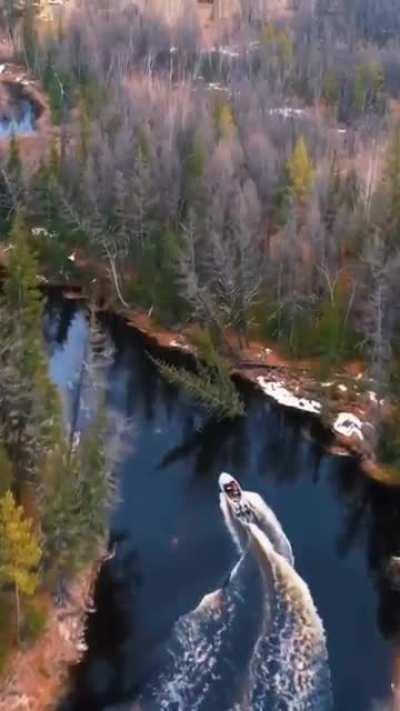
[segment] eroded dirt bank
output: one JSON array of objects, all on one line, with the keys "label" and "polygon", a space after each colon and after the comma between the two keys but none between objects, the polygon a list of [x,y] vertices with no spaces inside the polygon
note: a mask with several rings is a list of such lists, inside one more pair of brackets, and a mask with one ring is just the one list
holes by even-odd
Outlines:
[{"label": "eroded dirt bank", "polygon": [[69,587],[66,601],[59,607],[51,601],[46,629],[42,637],[29,648],[16,651],[10,661],[4,677],[0,683],[0,711],[50,711],[56,709],[65,687],[70,666],[79,662],[86,650],[84,638],[87,616],[93,605],[92,599],[95,582],[101,566],[101,561],[87,568],[76,577]]}]

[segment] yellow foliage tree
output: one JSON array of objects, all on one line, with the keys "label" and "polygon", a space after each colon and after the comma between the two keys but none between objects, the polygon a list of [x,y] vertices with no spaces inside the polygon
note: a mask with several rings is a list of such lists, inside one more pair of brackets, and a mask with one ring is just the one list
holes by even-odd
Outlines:
[{"label": "yellow foliage tree", "polygon": [[273,46],[275,49],[276,57],[280,65],[282,70],[286,69],[292,64],[294,56],[294,47],[293,42],[290,37],[285,31],[281,30],[270,23],[264,29],[262,36],[262,42],[266,45]]},{"label": "yellow foliage tree", "polygon": [[291,186],[297,200],[301,203],[306,202],[310,194],[314,181],[315,173],[313,165],[307,149],[307,146],[303,136],[300,136],[296,143],[292,156],[288,162],[288,169]]},{"label": "yellow foliage tree", "polygon": [[0,499],[0,585],[10,584],[14,585],[16,604],[17,636],[19,635],[20,617],[20,593],[27,595],[33,595],[37,588],[39,581],[37,569],[42,556],[41,547],[33,529],[33,522],[25,516],[23,508],[17,505],[12,493],[9,489]]},{"label": "yellow foliage tree", "polygon": [[236,126],[234,118],[232,109],[229,104],[223,103],[219,108],[217,112],[217,118],[218,126],[220,134],[223,139],[232,139],[236,132]]}]

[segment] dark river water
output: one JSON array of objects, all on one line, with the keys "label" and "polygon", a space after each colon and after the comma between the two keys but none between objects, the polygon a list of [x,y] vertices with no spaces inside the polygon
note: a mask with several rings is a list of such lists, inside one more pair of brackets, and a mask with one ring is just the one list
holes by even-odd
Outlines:
[{"label": "dark river water", "polygon": [[[389,556],[400,552],[400,494],[389,492],[365,478],[350,458],[325,455],[318,429],[310,419],[285,413],[260,394],[244,390],[248,416],[234,423],[214,423],[182,393],[165,384],[148,358],[143,338],[111,316],[104,323],[115,349],[107,373],[107,404],[125,420],[125,448],[119,468],[120,499],[111,521],[111,543],[116,542],[116,556],[104,564],[95,592],[96,612],[88,617],[86,640],[89,650],[80,665],[71,672],[71,691],[60,707],[64,711],[119,711],[133,709],[156,666],[176,620],[193,609],[203,596],[223,584],[238,556],[223,521],[218,502],[218,476],[224,470],[235,474],[244,488],[259,492],[276,514],[293,547],[298,572],[309,587],[326,632],[335,711],[368,711],[392,708],[390,686],[397,640],[400,644],[400,595],[390,587],[385,572]],[[85,311],[70,301],[51,299],[45,323],[53,376],[68,400],[85,350],[88,325]],[[205,711],[223,711],[214,699],[199,707]],[[247,614],[251,626],[252,604],[243,599],[243,620]],[[240,633],[231,649],[233,667],[241,642]],[[160,704],[159,708],[177,711],[185,706]],[[294,700],[292,710],[304,708]]]}]

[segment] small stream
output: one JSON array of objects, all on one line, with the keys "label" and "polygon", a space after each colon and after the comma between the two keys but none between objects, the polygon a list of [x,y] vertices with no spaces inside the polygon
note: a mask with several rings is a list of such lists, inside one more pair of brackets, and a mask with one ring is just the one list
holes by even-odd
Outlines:
[{"label": "small stream", "polygon": [[2,82],[0,96],[0,139],[5,138],[9,138],[13,135],[18,136],[31,135],[36,132],[37,122],[42,108],[30,97],[22,85],[10,82]]},{"label": "small stream", "polygon": [[[393,661],[400,638],[400,593],[391,587],[385,571],[389,557],[400,552],[400,493],[388,491],[364,477],[350,457],[331,457],[325,453],[320,429],[312,419],[286,413],[251,388],[243,388],[248,416],[232,423],[214,423],[182,393],[163,382],[146,354],[147,347],[142,338],[114,317],[106,317],[103,325],[115,349],[107,373],[107,401],[109,409],[119,413],[125,424],[126,445],[119,470],[121,500],[112,517],[110,538],[116,556],[103,565],[95,593],[96,612],[88,617],[87,635],[88,653],[71,674],[71,688],[59,711],[152,711],[160,708],[169,711],[280,710],[388,711],[397,708],[389,704]],[[259,608],[265,595],[250,559],[232,573],[239,556],[219,508],[218,479],[222,470],[235,474],[244,489],[259,493],[275,513],[294,550],[297,580],[305,580],[316,616],[326,633],[333,704],[325,696],[310,696],[302,703],[297,689],[290,703],[275,690],[273,699],[259,692],[268,685],[268,672],[277,677],[277,656],[268,667],[264,662],[265,639],[257,643],[257,656],[248,656],[260,636]],[[56,294],[49,301],[45,324],[52,374],[68,404],[86,347],[88,326],[86,310]],[[195,702],[170,693],[170,668],[181,673],[188,660],[185,684],[190,674],[200,690]],[[238,604],[229,638],[215,628],[216,621],[205,610],[214,599],[222,600],[229,614],[223,621],[223,630],[228,629],[232,601]],[[243,673],[250,658],[258,683],[258,696],[245,705],[237,705],[238,696],[248,684]],[[215,656],[207,656],[210,640],[218,640],[218,662],[209,675],[206,666]],[[186,656],[200,629],[202,637],[195,645],[198,651],[206,638],[205,656]],[[289,610],[292,628],[303,618],[292,606]],[[209,598],[196,610],[203,597],[218,590],[217,598]],[[292,646],[296,653],[302,653],[302,639]],[[281,598],[279,611],[286,615]]]}]

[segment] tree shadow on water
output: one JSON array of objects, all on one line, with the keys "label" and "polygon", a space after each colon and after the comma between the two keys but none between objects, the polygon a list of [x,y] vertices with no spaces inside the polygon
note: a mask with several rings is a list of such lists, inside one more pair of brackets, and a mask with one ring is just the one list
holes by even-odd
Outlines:
[{"label": "tree shadow on water", "polygon": [[365,544],[368,567],[378,595],[378,625],[383,637],[400,645],[400,569],[392,558],[400,556],[400,488],[389,488],[367,478],[354,463],[349,461],[347,466],[342,466],[335,479],[339,498],[345,506],[345,512],[342,531],[337,541],[338,551],[341,557],[346,557],[354,547]]},{"label": "tree shadow on water", "polygon": [[220,473],[228,461],[238,470],[243,469],[247,464],[249,456],[249,448],[250,444],[247,434],[247,425],[244,418],[219,421],[211,418],[198,430],[193,429],[193,421],[189,422],[185,428],[183,440],[179,445],[172,448],[164,455],[159,464],[159,469],[165,469],[187,459],[194,459],[194,474],[207,476]]},{"label": "tree shadow on water", "polygon": [[[109,549],[113,552],[112,557],[105,561],[97,579],[94,594],[94,613],[88,615],[86,633],[86,642],[88,650],[81,662],[70,671],[70,691],[59,707],[59,711],[101,711],[111,704],[119,703],[129,696],[130,689],[126,689],[125,675],[126,659],[126,645],[135,633],[133,614],[135,591],[142,583],[138,569],[138,559],[137,552],[127,547],[127,534],[119,533],[112,536]],[[134,665],[134,659],[129,661]]]}]

